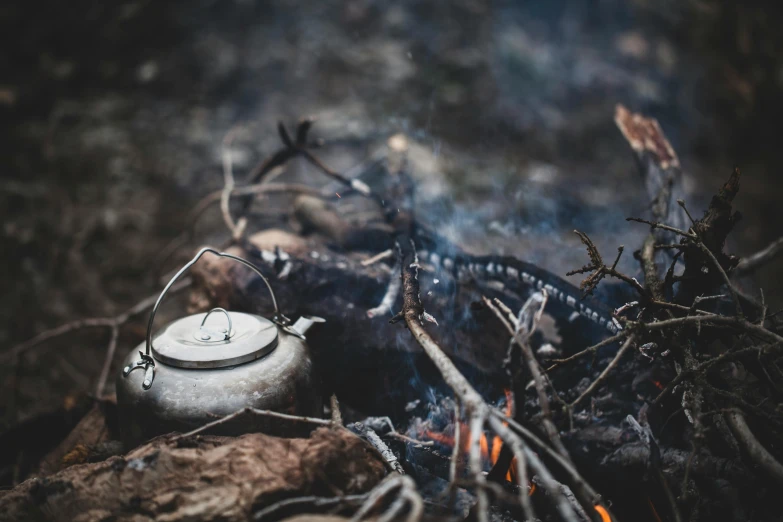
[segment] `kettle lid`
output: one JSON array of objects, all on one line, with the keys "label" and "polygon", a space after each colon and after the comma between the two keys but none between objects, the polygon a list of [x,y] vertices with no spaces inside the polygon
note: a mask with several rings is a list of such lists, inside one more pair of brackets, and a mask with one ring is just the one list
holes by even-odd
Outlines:
[{"label": "kettle lid", "polygon": [[[229,312],[221,308],[216,308],[204,314],[191,315],[172,322],[153,340],[151,348],[155,359],[169,365],[184,368],[204,369],[234,366],[261,358],[275,349],[278,343],[278,328],[276,324],[260,316],[238,312]],[[216,312],[220,312],[226,317],[222,322],[214,318],[207,323],[209,316]]]}]

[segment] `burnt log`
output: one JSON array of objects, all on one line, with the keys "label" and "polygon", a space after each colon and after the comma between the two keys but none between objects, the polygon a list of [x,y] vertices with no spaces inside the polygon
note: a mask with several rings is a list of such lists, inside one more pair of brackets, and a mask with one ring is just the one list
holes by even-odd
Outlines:
[{"label": "burnt log", "polygon": [[109,400],[97,401],[68,435],[50,452],[41,460],[36,475],[45,476],[53,474],[72,465],[101,461],[113,455],[122,453],[122,445],[118,442],[116,402],[113,398]]},{"label": "burnt log", "polygon": [[235,438],[200,436],[180,438],[168,436],[157,438],[123,456],[115,456],[98,463],[73,466],[48,477],[30,479],[0,496],[0,518],[11,520],[85,521],[92,520],[202,520],[245,521],[252,518],[256,511],[277,501],[304,495],[326,496],[347,495],[367,492],[385,476],[385,466],[368,445],[346,430],[319,428],[309,438],[285,439],[254,433]]}]

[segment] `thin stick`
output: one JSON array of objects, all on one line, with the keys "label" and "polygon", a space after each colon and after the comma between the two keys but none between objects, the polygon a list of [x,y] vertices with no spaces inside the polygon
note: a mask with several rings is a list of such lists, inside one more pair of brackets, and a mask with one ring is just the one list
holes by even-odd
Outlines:
[{"label": "thin stick", "polygon": [[286,511],[293,507],[322,508],[331,508],[344,505],[351,506],[360,506],[367,498],[369,494],[363,494],[359,495],[349,495],[334,497],[323,497],[309,496],[286,499],[282,500],[264,508],[253,515],[253,520],[258,521],[262,521],[268,518],[280,519],[278,511]]},{"label": "thin stick", "polygon": [[461,419],[460,421],[461,414],[458,400],[455,401],[454,416],[454,444],[450,461],[449,470],[449,482],[450,486],[455,485],[457,478],[457,463],[459,459],[461,451]]},{"label": "thin stick", "polygon": [[111,329],[111,337],[106,352],[103,365],[96,386],[95,394],[97,398],[102,398],[105,386],[116,349],[119,333],[119,327],[115,324]]},{"label": "thin stick", "polygon": [[[487,307],[501,322],[506,329],[513,336],[514,332],[514,328],[509,321],[507,317],[504,316],[499,308],[499,305],[497,306],[485,296],[482,296],[482,301]],[[499,300],[495,299],[495,302],[499,302]]]},{"label": "thin stick", "polygon": [[486,479],[482,472],[482,466],[480,446],[480,437],[483,433],[483,427],[486,417],[482,414],[474,413],[469,420],[469,451],[468,455],[469,465],[472,474],[476,485],[476,500],[477,518],[479,522],[488,522],[489,518],[489,503],[486,488]]},{"label": "thin stick", "polygon": [[610,373],[617,365],[621,358],[634,341],[634,336],[630,335],[609,364],[598,377],[595,381],[593,381],[583,393],[569,405],[570,410],[578,405],[582,400],[588,396],[600,386]]},{"label": "thin stick", "polygon": [[656,405],[681,382],[687,378],[691,377],[707,370],[717,364],[735,359],[756,352],[760,352],[761,348],[757,347],[752,347],[734,351],[728,351],[704,362],[692,369],[685,369],[675,376],[665,387],[653,401],[651,405]]},{"label": "thin stick", "polygon": [[244,408],[233,413],[217,419],[189,432],[172,437],[169,442],[174,442],[197,435],[212,428],[223,424],[245,414],[250,414],[269,417],[291,421],[315,424],[321,426],[329,426],[333,424],[331,420],[308,417],[291,415],[267,410],[263,410],[252,408]]},{"label": "thin stick", "polygon": [[567,363],[582,357],[588,354],[591,354],[603,347],[626,338],[630,334],[626,330],[620,333],[605,339],[596,344],[566,358],[553,360],[554,364],[545,370],[547,373]]},{"label": "thin stick", "polygon": [[354,426],[363,436],[377,451],[383,459],[389,470],[393,471],[404,476],[405,473],[400,463],[394,454],[378,435],[374,430],[360,422],[355,422]]},{"label": "thin stick", "polygon": [[[423,511],[423,501],[415,488],[415,484],[409,476],[392,475],[377,486],[371,491],[367,499],[356,513],[351,517],[351,522],[358,522],[364,518],[377,507],[386,496],[399,489],[400,491],[397,501],[401,499],[408,502],[409,507],[409,512],[407,516],[404,520],[407,522],[417,522],[421,519]],[[390,520],[394,519],[404,505],[395,501],[379,520]]]},{"label": "thin stick", "polygon": [[392,308],[399,295],[402,280],[399,274],[399,262],[396,262],[394,267],[391,273],[389,282],[385,293],[379,304],[375,307],[367,310],[366,314],[369,319],[383,314],[392,314]]},{"label": "thin stick", "polygon": [[367,259],[360,262],[361,265],[366,267],[393,256],[393,249],[387,249]]},{"label": "thin stick", "polygon": [[[190,239],[193,230],[199,219],[210,206],[221,201],[225,190],[221,189],[213,192],[203,198],[190,210],[185,219],[187,226],[186,230],[180,234],[165,247],[161,251],[156,257],[156,265],[162,265],[182,246]],[[321,191],[305,185],[297,184],[270,183],[232,188],[228,197],[233,198],[244,196],[277,193],[302,194],[320,198],[324,197]]]},{"label": "thin stick", "polygon": [[729,426],[737,441],[742,447],[751,460],[779,485],[783,485],[783,466],[759,441],[755,436],[745,421],[744,416],[736,412],[732,412],[723,415]]},{"label": "thin stick", "polygon": [[641,223],[649,225],[653,229],[659,229],[666,230],[690,239],[697,239],[697,235],[694,233],[689,231],[685,231],[659,222],[655,222],[639,218],[630,217],[625,220],[629,221]]},{"label": "thin stick", "polygon": [[711,250],[701,241],[696,241],[697,246],[710,258],[724,280],[732,295],[738,317],[742,317],[743,313],[737,292],[730,280],[727,274]]},{"label": "thin stick", "polygon": [[15,346],[10,350],[0,356],[0,362],[5,362],[11,358],[19,356],[30,349],[49,340],[74,331],[88,328],[103,327],[114,327],[115,323],[115,318],[88,318],[70,322],[45,331],[26,341]]},{"label": "thin stick", "polygon": [[426,447],[432,446],[436,443],[433,441],[423,441],[417,440],[395,431],[392,431],[381,436],[384,437],[393,438],[403,442]]},{"label": "thin stick", "polygon": [[[117,328],[123,325],[131,318],[152,307],[159,296],[157,293],[144,299],[118,316],[111,318],[90,318],[73,321],[45,331],[26,341],[17,345],[0,355],[0,363],[4,363],[8,360],[15,358],[35,347],[40,345],[49,340],[77,330],[99,327]],[[170,293],[175,293],[185,288],[191,284],[190,278],[178,282],[170,289]]]},{"label": "thin stick", "polygon": [[741,277],[750,274],[765,264],[773,260],[783,252],[783,237],[780,237],[763,249],[749,256],[742,258],[737,266],[732,272],[732,276],[737,277]]}]

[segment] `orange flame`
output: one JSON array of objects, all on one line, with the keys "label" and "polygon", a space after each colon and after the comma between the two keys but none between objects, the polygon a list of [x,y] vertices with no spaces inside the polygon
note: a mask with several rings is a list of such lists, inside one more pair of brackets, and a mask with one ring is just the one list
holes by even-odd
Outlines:
[{"label": "orange flame", "polygon": [[[482,433],[479,441],[482,459],[490,461],[493,466],[499,458],[503,443],[499,436],[493,436],[491,448],[486,434]],[[423,436],[446,446],[453,447],[455,440],[453,436],[425,429]],[[469,429],[463,422],[460,426],[460,439],[463,453],[469,452]],[[505,415],[509,417],[513,415],[513,393],[509,390],[504,390],[506,397]],[[505,478],[510,482],[515,482],[517,475],[517,460],[513,458]],[[612,522],[611,516],[603,506],[596,504],[594,508],[604,522]],[[528,496],[532,496],[536,490],[536,485],[530,482]],[[653,512],[658,517],[652,502],[648,499]],[[658,381],[652,381],[659,387],[664,387]]]},{"label": "orange flame", "polygon": [[601,516],[602,522],[612,522],[611,518],[608,512],[603,506],[599,505],[595,505],[594,507],[595,509],[599,514]]},{"label": "orange flame", "polygon": [[[479,443],[481,455],[484,462],[489,461],[492,465],[496,464],[499,458],[503,443],[499,436],[494,436],[490,446],[489,439],[483,432],[480,436]],[[453,447],[455,443],[455,436],[429,430],[424,430],[423,437],[428,438],[446,446]],[[460,425],[460,432],[461,450],[466,453],[470,451],[469,442],[469,428],[464,423]],[[504,390],[506,398],[505,414],[510,417],[513,413],[513,395],[511,390]],[[513,458],[505,479],[513,483],[516,479],[517,472],[516,463],[516,458]],[[531,495],[535,490],[535,486],[532,484],[529,494]]]},{"label": "orange flame", "polygon": [[[512,417],[514,408],[513,398],[513,394],[510,389],[505,389],[504,391],[506,399],[506,408],[504,413],[508,417]],[[493,455],[491,461],[493,465],[496,463],[499,457],[502,444],[502,440],[496,435],[493,441]],[[510,482],[515,482],[517,473],[516,457],[513,457],[506,475],[506,480]],[[507,426],[505,422],[502,425]],[[531,495],[533,490],[532,488],[531,488]]]},{"label": "orange flame", "polygon": [[480,449],[482,458],[486,460],[487,457],[489,453],[488,444],[487,438],[485,434],[482,433],[480,439]]}]

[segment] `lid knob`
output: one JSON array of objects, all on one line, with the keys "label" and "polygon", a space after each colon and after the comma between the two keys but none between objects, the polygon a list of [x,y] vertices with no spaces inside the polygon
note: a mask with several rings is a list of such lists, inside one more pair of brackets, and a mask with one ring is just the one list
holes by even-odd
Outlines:
[{"label": "lid knob", "polygon": [[[198,330],[194,332],[194,336],[198,341],[206,342],[229,341],[232,334],[232,322],[230,314],[225,309],[217,307],[209,311],[204,317]],[[205,327],[206,320],[213,312],[222,312],[228,320],[228,328],[215,328]]]}]

